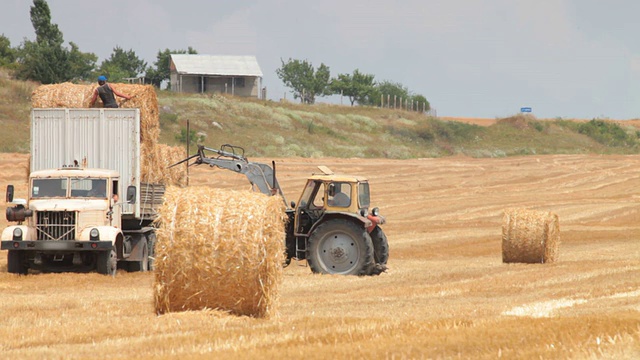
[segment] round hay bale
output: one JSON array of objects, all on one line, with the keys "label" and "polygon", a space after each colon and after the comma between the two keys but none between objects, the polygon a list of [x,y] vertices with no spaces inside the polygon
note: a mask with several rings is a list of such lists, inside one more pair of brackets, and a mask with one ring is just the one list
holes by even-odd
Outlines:
[{"label": "round hay bale", "polygon": [[283,274],[285,226],[285,209],[282,198],[251,192],[226,190],[204,187],[168,187],[160,213],[156,247],[154,296],[156,313],[160,314],[178,311],[216,309],[239,315],[268,318],[275,314],[278,296]]},{"label": "round hay bale", "polygon": [[509,209],[504,212],[502,231],[502,257],[504,263],[548,263],[555,262],[557,257],[558,251],[560,233],[558,216],[550,212],[538,211],[523,209]]}]

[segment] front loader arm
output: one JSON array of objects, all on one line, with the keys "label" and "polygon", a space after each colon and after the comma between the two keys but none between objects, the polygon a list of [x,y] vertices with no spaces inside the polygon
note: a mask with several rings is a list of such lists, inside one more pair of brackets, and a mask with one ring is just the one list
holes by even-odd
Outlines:
[{"label": "front loader arm", "polygon": [[[228,145],[224,145],[219,149],[214,149],[199,145],[197,153],[181,161],[170,166],[172,167],[195,158],[195,161],[188,166],[206,164],[212,167],[216,167],[233,171],[245,175],[248,179],[252,186],[254,185],[263,193],[270,196],[275,195],[281,195],[284,200],[284,195],[276,178],[275,173],[275,162],[271,162],[273,167],[262,163],[250,162],[244,155],[244,149],[236,146]],[[205,151],[216,153],[218,155],[210,157],[205,154]],[[236,153],[239,149],[242,153]]]}]

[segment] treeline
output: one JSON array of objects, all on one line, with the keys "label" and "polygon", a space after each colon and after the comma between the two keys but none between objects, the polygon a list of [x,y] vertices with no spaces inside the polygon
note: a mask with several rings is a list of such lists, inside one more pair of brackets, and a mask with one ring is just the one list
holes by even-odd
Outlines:
[{"label": "treeline", "polygon": [[160,87],[163,81],[168,81],[170,76],[169,64],[170,60],[170,54],[197,54],[196,50],[190,47],[186,50],[158,50],[157,59],[151,67],[131,49],[125,50],[118,46],[114,48],[109,58],[97,63],[98,58],[94,53],[82,52],[76,44],[70,41],[66,47],[63,35],[57,25],[51,22],[51,15],[49,7],[45,0],[33,0],[33,5],[30,9],[30,17],[36,36],[35,41],[26,40],[16,47],[12,47],[10,41],[4,34],[0,35],[0,66],[13,70],[15,77],[21,80],[31,80],[46,84],[68,82],[92,81],[99,75],[105,75],[113,82],[121,82],[128,78],[136,78],[144,76],[145,82]]},{"label": "treeline", "polygon": [[[197,54],[196,50],[190,47],[186,50],[159,50],[155,62],[150,66],[131,49],[125,50],[118,46],[114,47],[110,57],[97,64],[98,57],[93,53],[81,51],[76,43],[70,41],[65,47],[65,40],[57,24],[52,23],[50,10],[46,0],[34,0],[30,10],[30,17],[36,36],[35,41],[25,40],[18,46],[12,47],[10,41],[4,34],[0,35],[0,67],[12,69],[16,78],[22,80],[30,80],[45,84],[72,82],[92,81],[99,75],[106,75],[111,82],[122,82],[126,79],[144,77],[145,81],[158,87],[164,82],[170,85],[170,54]],[[299,99],[302,103],[313,104],[319,96],[341,95],[348,98],[351,104],[398,108],[423,112],[430,110],[430,104],[423,95],[413,93],[400,83],[389,81],[376,82],[374,75],[362,73],[357,69],[350,74],[340,74],[332,78],[329,67],[322,63],[316,70],[309,61],[290,59],[275,72],[285,85],[293,90],[294,98]]]},{"label": "treeline", "polygon": [[401,108],[422,112],[430,110],[430,104],[423,95],[413,93],[400,83],[389,81],[375,82],[375,75],[362,73],[357,69],[350,73],[340,74],[332,78],[330,74],[330,68],[322,63],[316,68],[306,60],[290,59],[286,62],[281,59],[282,66],[275,71],[278,76],[287,87],[291,88],[295,99],[299,99],[303,103],[314,104],[317,97],[336,95],[346,96],[352,105],[356,104],[382,107]]}]

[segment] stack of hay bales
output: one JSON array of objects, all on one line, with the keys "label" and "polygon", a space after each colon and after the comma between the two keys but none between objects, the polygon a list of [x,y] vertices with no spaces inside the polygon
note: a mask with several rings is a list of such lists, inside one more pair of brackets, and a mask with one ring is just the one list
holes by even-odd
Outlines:
[{"label": "stack of hay bales", "polygon": [[507,209],[504,213],[502,232],[502,257],[504,263],[548,263],[555,262],[557,257],[558,251],[560,233],[558,216],[550,212],[538,211],[523,209]]},{"label": "stack of hay bales", "polygon": [[[155,90],[152,85],[112,84],[119,92],[132,97],[128,100],[116,97],[120,108],[139,108],[140,112],[141,163],[142,163],[141,175],[143,182],[173,185],[184,185],[186,181],[186,174],[183,167],[166,168],[174,160],[178,161],[186,158],[186,153],[182,148],[161,146],[158,142],[160,131],[158,103]],[[32,95],[32,108],[90,108],[90,102],[97,85],[81,85],[69,83],[42,85],[35,89]],[[101,100],[98,98],[94,107],[101,107]]]},{"label": "stack of hay bales", "polygon": [[283,273],[285,226],[285,208],[281,197],[270,197],[256,192],[226,190],[203,187],[191,187],[187,188],[169,187],[165,195],[165,201],[159,212],[155,265],[155,284],[154,288],[155,308],[158,314],[180,311],[210,309],[217,309],[239,315],[268,318],[275,314],[278,295]]}]

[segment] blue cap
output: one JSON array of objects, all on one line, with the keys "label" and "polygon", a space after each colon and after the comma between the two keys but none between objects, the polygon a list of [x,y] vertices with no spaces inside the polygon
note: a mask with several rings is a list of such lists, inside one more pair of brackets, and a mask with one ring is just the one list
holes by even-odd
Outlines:
[{"label": "blue cap", "polygon": [[107,78],[104,76],[102,75],[98,77],[98,81],[107,81]]}]

